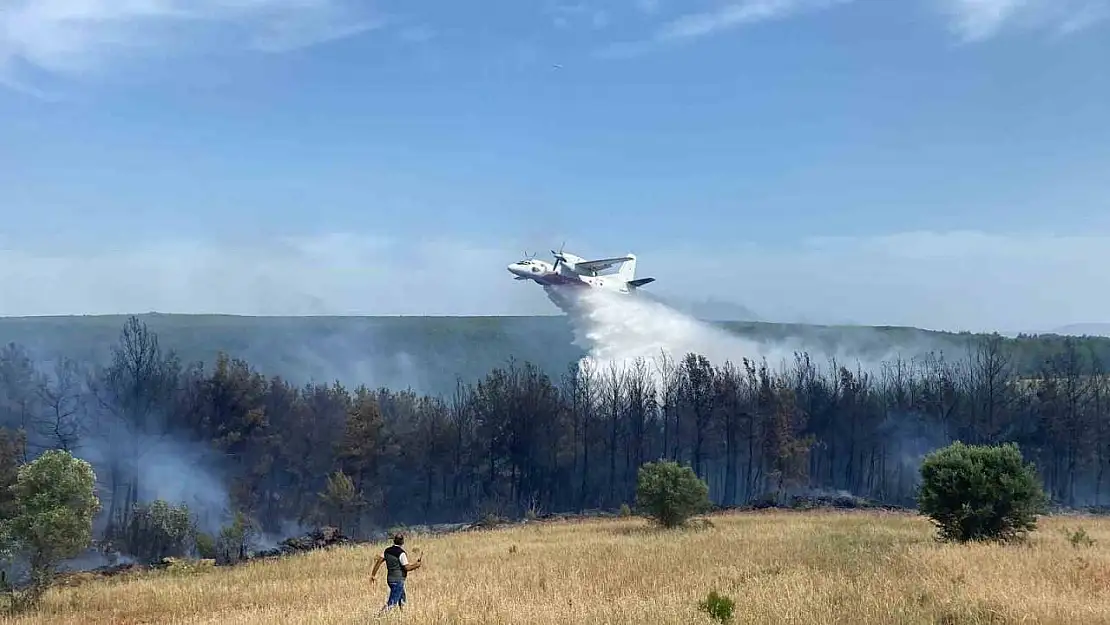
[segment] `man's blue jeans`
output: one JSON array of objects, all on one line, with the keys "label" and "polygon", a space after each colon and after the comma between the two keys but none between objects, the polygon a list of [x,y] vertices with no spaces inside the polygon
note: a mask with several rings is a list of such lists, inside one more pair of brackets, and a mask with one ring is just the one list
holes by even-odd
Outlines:
[{"label": "man's blue jeans", "polygon": [[402,607],[406,601],[406,595],[404,585],[404,581],[387,581],[390,591],[389,597],[385,608],[388,609],[395,606]]}]

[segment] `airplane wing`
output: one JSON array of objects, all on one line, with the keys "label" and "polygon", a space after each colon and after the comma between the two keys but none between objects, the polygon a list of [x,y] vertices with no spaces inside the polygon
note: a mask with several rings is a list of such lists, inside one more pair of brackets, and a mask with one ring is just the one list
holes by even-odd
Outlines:
[{"label": "airplane wing", "polygon": [[582,261],[575,264],[575,269],[585,271],[602,271],[610,268],[618,264],[632,260],[631,256],[612,258],[603,259]]}]

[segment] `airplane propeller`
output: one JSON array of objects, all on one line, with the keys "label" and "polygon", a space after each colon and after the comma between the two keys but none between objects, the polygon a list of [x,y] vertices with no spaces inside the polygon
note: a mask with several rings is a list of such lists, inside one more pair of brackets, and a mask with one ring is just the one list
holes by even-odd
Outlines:
[{"label": "airplane propeller", "polygon": [[553,271],[557,270],[560,262],[565,262],[565,258],[563,255],[563,249],[565,246],[565,240],[558,251],[552,249],[551,251],[555,259],[555,262],[553,266]]}]

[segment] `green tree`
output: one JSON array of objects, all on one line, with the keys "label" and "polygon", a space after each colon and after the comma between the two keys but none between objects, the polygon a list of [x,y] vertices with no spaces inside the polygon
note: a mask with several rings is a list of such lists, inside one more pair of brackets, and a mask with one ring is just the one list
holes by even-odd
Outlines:
[{"label": "green tree", "polygon": [[942,539],[961,542],[989,540],[1012,540],[1036,529],[1036,516],[1045,512],[1047,500],[1033,463],[1025,464],[1017,444],[1010,443],[994,446],[970,446],[958,441],[926,456],[921,468],[922,481],[918,495],[918,505],[921,513],[930,517],[936,526]]},{"label": "green tree", "polygon": [[361,507],[362,501],[361,493],[357,491],[353,482],[342,470],[338,470],[328,476],[325,490],[317,495],[323,508],[322,512],[325,522],[342,530],[350,530],[350,525],[357,515]]},{"label": "green tree", "polygon": [[691,516],[707,511],[710,507],[707,484],[699,478],[691,467],[681,465],[672,461],[662,461],[653,463],[646,463],[638,470],[637,505],[641,512],[664,527],[671,528],[683,525]]},{"label": "green tree", "polygon": [[95,491],[96,478],[91,465],[63,450],[50,450],[19,469],[16,482],[12,489],[16,502],[14,515],[3,523],[1,534],[7,539],[9,551],[26,555],[30,561],[32,580],[31,589],[24,599],[34,603],[51,581],[57,564],[65,559],[74,557],[91,544],[93,518],[100,509],[100,503]]}]

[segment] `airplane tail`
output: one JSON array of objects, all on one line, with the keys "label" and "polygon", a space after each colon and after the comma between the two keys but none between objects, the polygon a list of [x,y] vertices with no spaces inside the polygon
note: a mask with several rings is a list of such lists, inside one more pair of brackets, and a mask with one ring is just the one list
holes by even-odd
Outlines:
[{"label": "airplane tail", "polygon": [[646,278],[635,279],[636,262],[636,258],[634,254],[627,254],[630,259],[623,264],[618,271],[618,277],[622,280],[632,289],[636,289],[647,284],[655,281],[655,278],[650,277]]},{"label": "airplane tail", "polygon": [[617,273],[619,279],[627,283],[633,281],[635,277],[636,263],[636,256],[630,253],[626,255],[631,259],[622,263]]}]

